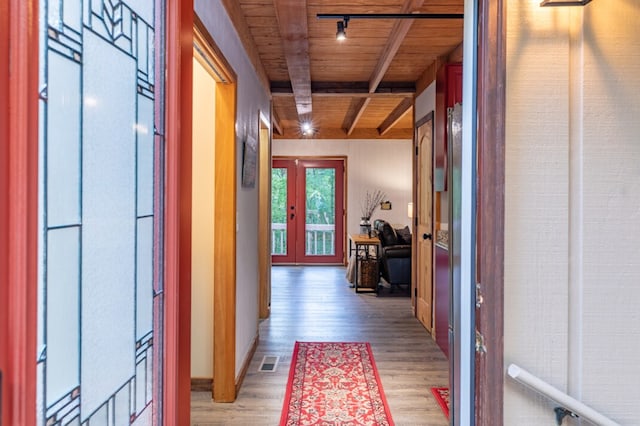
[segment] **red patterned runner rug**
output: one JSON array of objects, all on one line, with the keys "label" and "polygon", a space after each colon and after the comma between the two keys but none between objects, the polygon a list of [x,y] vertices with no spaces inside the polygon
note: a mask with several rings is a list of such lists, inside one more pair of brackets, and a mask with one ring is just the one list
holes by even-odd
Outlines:
[{"label": "red patterned runner rug", "polygon": [[296,342],[294,349],[282,414],[279,426],[317,425],[350,426],[362,425],[377,426],[394,426],[375,364],[369,343]]},{"label": "red patterned runner rug", "polygon": [[449,418],[449,389],[446,387],[431,387],[431,391],[446,417]]}]

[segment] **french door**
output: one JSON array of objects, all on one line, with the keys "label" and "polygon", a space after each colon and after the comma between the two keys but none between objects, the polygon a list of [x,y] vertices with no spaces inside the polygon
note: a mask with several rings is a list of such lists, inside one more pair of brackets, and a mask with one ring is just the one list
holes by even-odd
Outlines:
[{"label": "french door", "polygon": [[340,159],[309,159],[275,158],[272,167],[272,224],[271,228],[272,248],[272,264],[342,264],[344,260],[344,161]]}]

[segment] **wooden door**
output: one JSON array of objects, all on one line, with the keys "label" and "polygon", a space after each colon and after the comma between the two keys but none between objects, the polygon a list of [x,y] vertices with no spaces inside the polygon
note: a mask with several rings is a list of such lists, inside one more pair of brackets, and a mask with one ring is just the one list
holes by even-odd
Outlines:
[{"label": "wooden door", "polygon": [[417,221],[416,228],[416,273],[415,302],[416,316],[428,331],[432,332],[433,322],[433,183],[433,113],[429,113],[426,117],[416,122],[416,177],[417,181],[416,204]]}]

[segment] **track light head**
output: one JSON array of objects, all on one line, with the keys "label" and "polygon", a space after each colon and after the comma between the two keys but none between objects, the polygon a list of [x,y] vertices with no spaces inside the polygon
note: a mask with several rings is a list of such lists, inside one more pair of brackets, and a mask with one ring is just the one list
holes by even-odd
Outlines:
[{"label": "track light head", "polygon": [[343,41],[347,38],[345,30],[346,26],[346,21],[339,21],[337,22],[337,26],[336,39],[339,41]]}]

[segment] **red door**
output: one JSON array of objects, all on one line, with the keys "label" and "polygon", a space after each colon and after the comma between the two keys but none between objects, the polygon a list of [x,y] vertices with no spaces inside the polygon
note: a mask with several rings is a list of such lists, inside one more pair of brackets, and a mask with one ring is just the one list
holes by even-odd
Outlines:
[{"label": "red door", "polygon": [[344,160],[306,159],[282,158],[273,160],[272,175],[272,263],[279,264],[343,264],[344,258]]}]

